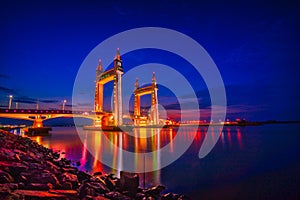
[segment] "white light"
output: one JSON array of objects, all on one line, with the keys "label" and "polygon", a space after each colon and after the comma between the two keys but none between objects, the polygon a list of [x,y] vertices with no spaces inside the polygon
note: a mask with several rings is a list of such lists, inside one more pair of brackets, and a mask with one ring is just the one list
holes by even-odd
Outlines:
[{"label": "white light", "polygon": [[8,109],[11,109],[12,103],[12,101],[13,95],[9,95],[9,102]]},{"label": "white light", "polygon": [[65,110],[65,105],[67,101],[68,100],[63,100],[62,110]]}]

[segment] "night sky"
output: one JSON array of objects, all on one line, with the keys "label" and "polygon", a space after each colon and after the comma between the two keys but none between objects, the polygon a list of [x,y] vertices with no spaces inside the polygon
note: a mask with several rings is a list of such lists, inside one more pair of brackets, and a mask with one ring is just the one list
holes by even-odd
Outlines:
[{"label": "night sky", "polygon": [[[19,103],[19,107],[29,107],[33,108],[38,100],[43,108],[59,108],[63,99],[67,99],[70,107],[74,82],[79,67],[91,50],[104,40],[113,35],[126,30],[141,27],[162,27],[172,29],[184,33],[195,40],[204,47],[216,64],[222,76],[226,89],[228,109],[228,117],[232,119],[241,118],[252,120],[300,120],[299,70],[300,62],[300,4],[286,1],[279,3],[263,3],[250,1],[226,3],[216,2],[202,3],[190,1],[151,1],[147,3],[142,1],[33,1],[1,1],[0,6],[0,107],[8,107],[8,95],[14,95],[14,101]],[[122,55],[125,72],[134,66],[152,62],[162,63],[173,67],[188,77],[200,101],[200,109],[209,109],[210,103],[207,88],[203,82],[183,60],[166,52],[151,50],[144,50]],[[167,108],[169,93],[161,87],[159,94],[162,101]],[[169,99],[170,108],[175,100]],[[97,68],[97,59],[95,65],[90,67]]]}]

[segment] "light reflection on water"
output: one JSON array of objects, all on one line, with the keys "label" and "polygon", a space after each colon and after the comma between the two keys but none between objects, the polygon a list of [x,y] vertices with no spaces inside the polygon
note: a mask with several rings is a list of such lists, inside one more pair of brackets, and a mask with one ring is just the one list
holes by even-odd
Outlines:
[{"label": "light reflection on water", "polygon": [[[134,157],[132,161],[128,161],[115,146],[131,152],[148,152],[167,146],[171,158],[178,148],[181,142],[193,139],[193,143],[183,155],[173,163],[161,170],[140,174],[140,186],[143,186],[144,178],[147,186],[152,186],[160,183],[168,187],[166,192],[185,193],[193,199],[265,199],[276,199],[287,195],[291,197],[299,197],[300,179],[300,143],[300,124],[288,125],[268,125],[253,127],[225,127],[221,131],[219,127],[214,127],[210,133],[206,133],[208,127],[193,128],[187,127],[179,133],[171,129],[152,129],[135,131],[132,135],[116,132],[109,132],[102,134],[96,131],[83,131],[81,141],[74,127],[53,128],[52,136],[37,136],[32,138],[42,145],[66,153],[60,155],[69,159],[75,164],[80,164],[79,169],[91,173],[99,171],[116,174],[125,167],[128,162],[132,162],[136,168],[144,167],[144,163],[149,166],[154,168],[162,164],[162,156],[158,153],[149,160],[139,157]],[[210,139],[218,139],[217,143],[210,153],[203,159],[198,159],[198,153],[206,134],[212,134]],[[98,161],[104,158],[103,150],[111,152],[112,165],[115,169],[109,167]],[[94,145],[90,153],[84,146],[90,145],[91,141]],[[150,135],[151,137],[142,139],[137,136]],[[173,140],[177,135],[179,140]],[[107,137],[110,142],[104,142]],[[194,138],[192,133],[196,133]]]},{"label": "light reflection on water", "polygon": [[[107,173],[112,173],[118,176],[123,168],[127,161],[123,159],[121,148],[122,149],[136,153],[151,152],[157,150],[169,144],[169,152],[172,153],[180,145],[180,141],[192,140],[193,134],[189,134],[192,132],[196,132],[194,142],[190,148],[193,152],[197,154],[207,131],[207,127],[195,128],[184,128],[183,132],[177,133],[176,129],[166,129],[148,128],[134,129],[133,136],[123,132],[106,132],[101,134],[99,131],[84,130],[79,132],[82,140],[80,138],[77,134],[76,129],[72,127],[62,128],[53,128],[52,135],[50,136],[35,136],[31,138],[43,146],[62,152],[61,156],[70,159],[81,170],[92,173],[100,171]],[[231,148],[233,140],[234,140],[239,148],[242,149],[242,135],[239,128],[234,127],[226,128],[222,131],[218,127],[214,127],[211,133],[213,139],[217,139],[221,133],[220,139],[222,143],[222,148]],[[154,155],[151,160],[135,156],[133,161],[136,169],[146,167],[143,165],[149,166],[155,169],[160,166],[161,159],[159,150]],[[151,172],[147,172],[145,181],[147,186],[161,184],[161,170]],[[108,167],[100,162],[103,158],[102,151],[110,152],[113,156],[112,161],[112,166]],[[142,186],[144,181],[143,179],[144,173],[140,177],[140,182]],[[178,134],[178,140],[174,142],[174,137]],[[94,148],[89,148],[90,152],[85,147],[89,145]],[[110,142],[105,142],[104,137],[108,138]]]}]

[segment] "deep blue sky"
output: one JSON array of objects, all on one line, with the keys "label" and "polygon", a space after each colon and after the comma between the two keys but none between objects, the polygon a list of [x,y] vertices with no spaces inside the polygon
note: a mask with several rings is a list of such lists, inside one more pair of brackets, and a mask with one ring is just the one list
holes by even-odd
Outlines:
[{"label": "deep blue sky", "polygon": [[[291,119],[300,120],[299,91],[300,37],[300,4],[284,1],[277,3],[263,3],[248,1],[241,3],[236,2],[226,3],[216,2],[202,3],[190,1],[151,1],[147,3],[139,1],[85,1],[1,1],[0,10],[0,106],[7,106],[9,93],[14,95],[14,99],[19,102],[20,106],[34,106],[33,102],[37,99],[49,107],[58,107],[63,99],[71,100],[73,85],[77,72],[83,60],[92,49],[105,39],[115,34],[132,28],[152,26],[170,28],[190,36],[203,46],[214,60],[220,71],[226,87],[228,103],[228,116],[233,118],[240,117],[252,120],[265,120],[270,119],[287,120]],[[132,66],[154,61],[174,65],[176,58],[171,55],[166,57],[163,53],[149,51],[139,52],[123,57],[125,72]],[[209,97],[205,86],[199,78],[187,67],[182,66],[183,62],[179,60],[179,64],[174,66],[190,78],[195,90],[203,101],[202,108],[209,107]]]}]

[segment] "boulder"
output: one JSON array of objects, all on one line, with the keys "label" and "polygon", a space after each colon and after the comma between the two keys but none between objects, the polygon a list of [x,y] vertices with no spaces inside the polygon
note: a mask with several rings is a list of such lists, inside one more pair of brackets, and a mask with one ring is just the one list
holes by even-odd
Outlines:
[{"label": "boulder", "polygon": [[76,175],[75,174],[71,174],[71,173],[66,172],[62,174],[61,174],[59,178],[61,183],[68,182],[69,182],[73,185],[72,186],[73,189],[78,187],[78,179]]},{"label": "boulder", "polygon": [[137,193],[135,197],[135,199],[140,200],[142,200],[146,198],[146,195],[142,193]]},{"label": "boulder", "polygon": [[20,173],[28,171],[29,167],[22,163],[14,163],[16,162],[12,163],[11,164],[9,167],[8,166],[10,174],[14,177],[14,179],[18,180],[20,175]]},{"label": "boulder", "polygon": [[120,193],[116,191],[114,191],[112,192],[106,193],[105,196],[106,197],[110,199],[121,200],[131,200],[133,199]]},{"label": "boulder", "polygon": [[53,163],[49,161],[46,161],[46,164],[47,166],[50,170],[51,171],[55,172],[56,171],[60,169],[60,168]]},{"label": "boulder", "polygon": [[82,181],[90,179],[92,176],[88,174],[81,171],[78,171],[77,176],[79,182],[83,182]]},{"label": "boulder", "polygon": [[161,198],[161,200],[173,200],[178,199],[174,197],[172,193],[166,193],[168,194],[164,194]]},{"label": "boulder", "polygon": [[156,186],[146,190],[145,193],[155,198],[159,198],[162,191],[165,190],[165,187],[161,185],[158,185]]},{"label": "boulder", "polygon": [[132,173],[121,171],[120,174],[120,189],[123,191],[127,191],[134,197],[136,195],[139,184],[139,178],[138,174],[134,173]]},{"label": "boulder", "polygon": [[28,183],[38,183],[45,184],[50,183],[54,186],[58,185],[60,184],[57,178],[54,174],[50,173],[40,173],[37,171],[33,171],[29,172],[21,172],[21,177],[25,177]]},{"label": "boulder", "polygon": [[6,184],[2,183],[0,185],[0,193],[3,192],[7,191],[16,190],[18,189],[18,184],[16,183],[4,183]]},{"label": "boulder", "polygon": [[69,173],[76,174],[78,171],[79,170],[75,167],[62,167],[63,172],[68,172]]},{"label": "boulder", "polygon": [[25,185],[25,189],[30,190],[39,190],[46,191],[50,189],[52,189],[52,188],[51,184],[47,183],[29,183],[26,187]]},{"label": "boulder", "polygon": [[12,183],[14,180],[12,176],[8,173],[4,171],[0,170],[0,183]]},{"label": "boulder", "polygon": [[65,182],[61,184],[61,189],[65,190],[69,190],[74,189],[72,187],[72,183],[70,182]]},{"label": "boulder", "polygon": [[97,192],[97,193],[102,194],[109,192],[109,190],[106,185],[103,182],[99,181],[95,182],[97,181],[93,182],[90,182],[86,183],[87,187],[92,188]]},{"label": "boulder", "polygon": [[92,175],[95,176],[101,176],[102,174],[102,172],[96,172]]},{"label": "boulder", "polygon": [[113,180],[111,176],[107,176],[105,179],[105,183],[107,187],[110,191],[112,191],[116,189],[116,184],[115,180]]}]

